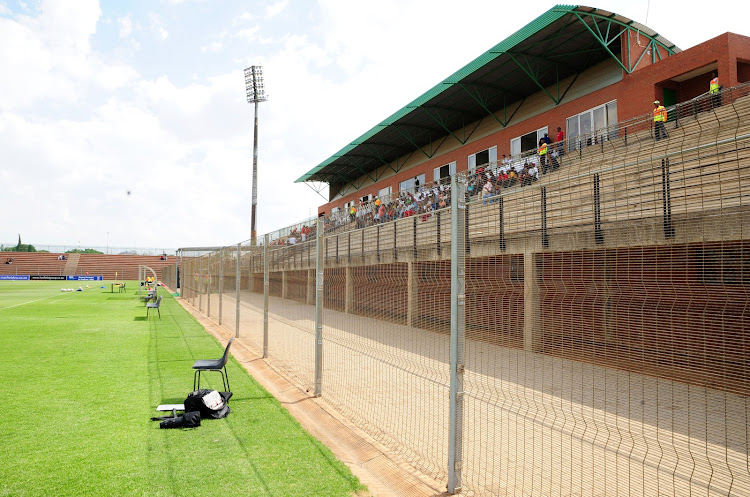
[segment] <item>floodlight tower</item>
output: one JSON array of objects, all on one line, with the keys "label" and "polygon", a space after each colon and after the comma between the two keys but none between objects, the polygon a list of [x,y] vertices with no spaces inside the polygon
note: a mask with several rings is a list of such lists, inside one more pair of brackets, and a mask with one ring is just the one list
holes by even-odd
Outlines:
[{"label": "floodlight tower", "polygon": [[244,69],[247,98],[248,103],[253,103],[255,112],[254,125],[253,159],[252,182],[252,199],[251,222],[251,244],[256,245],[256,217],[257,195],[257,170],[258,140],[258,103],[267,100],[265,93],[262,71],[262,66],[252,66]]}]

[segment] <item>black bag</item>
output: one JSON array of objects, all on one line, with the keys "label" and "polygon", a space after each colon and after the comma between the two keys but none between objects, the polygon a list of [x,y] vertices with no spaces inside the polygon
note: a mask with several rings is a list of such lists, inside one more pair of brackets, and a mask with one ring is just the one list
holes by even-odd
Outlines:
[{"label": "black bag", "polygon": [[186,413],[192,411],[199,411],[202,418],[207,418],[220,419],[226,417],[230,411],[227,401],[231,396],[231,392],[217,392],[216,390],[202,389],[197,391],[191,392],[185,400],[184,405]]},{"label": "black bag", "polygon": [[201,417],[200,412],[196,411],[186,412],[183,414],[178,416],[168,417],[160,423],[160,429],[179,428],[192,428],[200,426],[201,422]]}]

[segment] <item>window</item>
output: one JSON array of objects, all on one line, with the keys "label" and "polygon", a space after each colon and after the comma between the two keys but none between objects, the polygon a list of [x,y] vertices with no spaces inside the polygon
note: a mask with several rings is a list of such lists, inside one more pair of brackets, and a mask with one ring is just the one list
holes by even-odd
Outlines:
[{"label": "window", "polygon": [[415,179],[419,179],[419,185],[424,187],[425,179],[425,174],[421,174],[415,178],[411,178],[407,180],[403,181],[399,184],[399,192],[407,190],[414,189],[415,185]]},{"label": "window", "polygon": [[537,150],[539,142],[549,130],[546,126],[537,130],[528,133],[519,137],[512,139],[510,143],[510,148],[511,156],[515,156],[524,152],[533,150]]},{"label": "window", "polygon": [[359,198],[359,200],[360,204],[367,203],[372,200],[372,194],[369,194]]},{"label": "window", "polygon": [[495,165],[497,161],[497,148],[496,146],[469,156],[468,157],[468,169],[473,171],[478,166],[486,166],[490,164]]},{"label": "window", "polygon": [[433,180],[436,182],[440,182],[444,178],[449,178],[456,173],[456,162],[454,161],[450,163],[434,169],[434,176]]},{"label": "window", "polygon": [[588,110],[575,116],[569,117],[566,122],[567,151],[575,150],[580,146],[589,146],[597,143],[601,140],[609,140],[617,137],[617,102],[613,101]]},{"label": "window", "polygon": [[390,186],[383,188],[378,191],[378,197],[381,198],[388,197],[391,195],[392,191],[391,186]]}]

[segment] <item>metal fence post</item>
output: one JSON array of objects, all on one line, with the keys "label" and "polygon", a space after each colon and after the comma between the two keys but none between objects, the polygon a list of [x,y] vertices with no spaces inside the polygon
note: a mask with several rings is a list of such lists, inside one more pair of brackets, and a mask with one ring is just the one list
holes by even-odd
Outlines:
[{"label": "metal fence post", "polygon": [[263,300],[264,298],[263,307],[263,358],[268,358],[268,335],[269,313],[269,291],[270,287],[269,276],[269,268],[270,234],[265,234],[264,238],[263,257]]},{"label": "metal fence post", "polygon": [[219,288],[218,303],[219,307],[218,316],[218,322],[220,326],[222,323],[222,316],[223,306],[222,302],[223,292],[223,276],[224,254],[224,249],[222,248],[219,253]]},{"label": "metal fence post", "polygon": [[202,312],[202,307],[203,285],[203,264],[202,256],[200,256],[199,259],[198,285],[198,308],[199,312]]},{"label": "metal fence post", "polygon": [[235,288],[236,310],[235,322],[236,324],[236,332],[235,337],[240,337],[240,269],[241,247],[241,243],[237,243],[237,248],[236,267]]},{"label": "metal fence post", "polygon": [[324,286],[323,240],[324,228],[324,224],[319,217],[317,223],[316,248],[316,282],[315,305],[315,381],[314,395],[319,398],[322,394],[323,349],[323,340],[322,336],[323,318]]},{"label": "metal fence post", "polygon": [[462,176],[454,175],[451,180],[452,201],[451,211],[451,321],[450,354],[449,458],[448,465],[448,493],[456,493],[461,487],[463,428],[463,403],[464,391],[463,387],[465,324],[465,269],[467,240],[465,211],[468,214],[465,197],[467,179]]},{"label": "metal fence post", "polygon": [[205,279],[206,286],[207,308],[206,314],[209,318],[211,315],[211,281],[212,277],[211,256],[210,252],[207,256],[207,270]]}]

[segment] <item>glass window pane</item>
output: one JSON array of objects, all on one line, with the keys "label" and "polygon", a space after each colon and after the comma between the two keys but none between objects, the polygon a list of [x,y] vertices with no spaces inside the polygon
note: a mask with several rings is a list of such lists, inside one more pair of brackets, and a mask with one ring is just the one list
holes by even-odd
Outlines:
[{"label": "glass window pane", "polygon": [[593,110],[592,115],[593,113],[593,119],[594,123],[593,128],[597,136],[601,135],[602,130],[606,127],[605,112],[604,107],[600,107]]},{"label": "glass window pane", "polygon": [[591,134],[592,136],[591,120],[591,116],[590,111],[579,115],[580,136],[580,140],[583,146],[591,145],[592,143]]},{"label": "glass window pane", "polygon": [[567,151],[575,150],[577,145],[579,132],[579,121],[578,116],[574,116],[567,119],[566,132],[566,136],[568,143]]},{"label": "glass window pane", "polygon": [[618,132],[616,124],[618,123],[617,116],[617,101],[611,102],[606,105],[607,124],[610,130],[610,139],[614,139],[618,136]]},{"label": "glass window pane", "polygon": [[520,154],[521,150],[521,141],[520,137],[511,140],[510,145],[510,152],[511,156],[514,156]]}]

